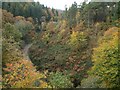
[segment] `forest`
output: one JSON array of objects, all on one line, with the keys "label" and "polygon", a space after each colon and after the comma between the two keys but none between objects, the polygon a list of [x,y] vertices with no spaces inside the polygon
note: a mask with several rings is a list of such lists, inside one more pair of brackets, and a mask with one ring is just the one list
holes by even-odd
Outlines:
[{"label": "forest", "polygon": [[2,2],[2,7],[0,7],[0,12],[2,12],[2,26],[0,27],[2,31],[2,36],[0,36],[0,42],[2,42],[2,45],[0,45],[2,60],[2,64],[0,65],[2,69],[2,75],[0,72],[0,87],[5,88],[120,88],[120,72],[119,74],[120,68],[120,58],[119,47],[120,41],[119,43],[120,19],[120,2],[90,2],[88,3],[84,2],[79,4],[75,2],[69,8],[65,7],[65,10],[59,10],[45,6],[38,2]]}]

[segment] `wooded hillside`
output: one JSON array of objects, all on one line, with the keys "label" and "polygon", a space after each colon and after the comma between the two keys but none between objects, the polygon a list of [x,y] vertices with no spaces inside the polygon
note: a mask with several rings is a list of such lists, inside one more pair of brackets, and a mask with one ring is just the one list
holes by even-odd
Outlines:
[{"label": "wooded hillside", "polygon": [[119,46],[120,16],[120,2],[90,2],[88,3],[84,2],[80,4],[74,2],[70,8],[65,8],[65,11],[60,12],[60,11],[53,8],[52,9],[44,6],[37,2],[21,2],[23,3],[15,2],[4,2],[1,9],[2,13],[2,38],[2,47],[0,46],[2,50],[2,72],[3,70],[2,79],[2,84],[3,88],[120,88],[120,84],[119,79],[120,78],[119,69],[120,65],[119,60],[120,59],[119,54]]}]

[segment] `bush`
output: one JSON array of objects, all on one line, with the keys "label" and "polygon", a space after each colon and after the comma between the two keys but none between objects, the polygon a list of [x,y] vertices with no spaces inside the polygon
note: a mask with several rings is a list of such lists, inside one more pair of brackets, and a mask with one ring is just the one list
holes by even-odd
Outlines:
[{"label": "bush", "polygon": [[38,72],[37,73],[35,67],[33,65],[30,61],[24,60],[20,60],[18,61],[13,63],[9,63],[5,65],[8,67],[2,69],[4,70],[3,73],[3,87],[6,88],[38,88],[36,87],[41,88],[47,88],[49,87],[47,83],[48,82],[46,82],[43,80],[41,80],[46,78],[47,77],[43,74]]},{"label": "bush", "polygon": [[64,75],[60,72],[55,72],[57,73],[51,73],[49,77],[50,85],[54,88],[71,88],[73,86],[70,80],[69,76]]}]

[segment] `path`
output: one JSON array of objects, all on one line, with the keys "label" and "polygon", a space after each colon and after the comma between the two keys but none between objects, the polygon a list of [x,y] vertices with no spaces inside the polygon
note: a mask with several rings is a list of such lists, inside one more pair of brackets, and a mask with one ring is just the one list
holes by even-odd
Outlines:
[{"label": "path", "polygon": [[27,45],[26,45],[23,50],[23,55],[26,60],[30,60],[31,61],[29,57],[29,53],[28,55],[29,51],[29,48],[34,44],[32,43]]}]

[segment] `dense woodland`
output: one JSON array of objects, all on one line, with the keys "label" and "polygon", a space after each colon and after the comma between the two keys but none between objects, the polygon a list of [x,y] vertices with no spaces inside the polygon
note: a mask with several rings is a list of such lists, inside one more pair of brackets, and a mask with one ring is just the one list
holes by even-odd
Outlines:
[{"label": "dense woodland", "polygon": [[[118,37],[120,29],[120,2],[91,2],[87,3],[85,2],[78,4],[75,1],[70,8],[65,8],[64,11],[46,7],[38,2],[27,2],[23,3],[13,2],[12,3],[8,2],[4,2],[1,9],[2,13],[2,47],[0,46],[2,49],[2,71],[3,71],[2,75],[3,79],[2,80],[2,84],[3,88],[119,88],[120,86],[119,77],[120,79],[119,68],[120,67],[119,60],[120,60],[118,47],[119,47]],[[27,52],[27,54],[24,53]]]}]

